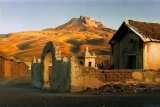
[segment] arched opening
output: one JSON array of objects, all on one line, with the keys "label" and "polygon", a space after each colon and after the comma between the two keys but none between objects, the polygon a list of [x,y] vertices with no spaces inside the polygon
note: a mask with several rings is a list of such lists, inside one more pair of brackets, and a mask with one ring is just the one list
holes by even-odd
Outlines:
[{"label": "arched opening", "polygon": [[48,51],[45,57],[44,62],[44,86],[48,86],[47,87],[51,86],[52,82],[52,63],[53,63],[52,59],[52,55],[50,51]]}]

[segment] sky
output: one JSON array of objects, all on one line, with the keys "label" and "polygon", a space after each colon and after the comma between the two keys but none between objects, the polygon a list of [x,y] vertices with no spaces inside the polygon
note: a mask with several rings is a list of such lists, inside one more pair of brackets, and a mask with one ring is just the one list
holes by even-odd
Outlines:
[{"label": "sky", "polygon": [[79,18],[80,16],[81,15],[90,17],[95,19],[101,22],[105,25],[116,30],[119,28],[123,21],[131,19],[136,21],[153,22],[159,23],[160,21],[160,0],[0,0],[0,34],[5,34],[13,32],[27,31],[34,30],[42,30],[46,28],[53,28],[57,26],[65,23],[69,21],[70,19],[75,18]]}]

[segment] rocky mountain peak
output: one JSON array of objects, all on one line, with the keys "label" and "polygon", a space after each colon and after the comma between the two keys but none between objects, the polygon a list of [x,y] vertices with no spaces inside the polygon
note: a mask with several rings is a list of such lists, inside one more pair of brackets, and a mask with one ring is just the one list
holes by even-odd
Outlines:
[{"label": "rocky mountain peak", "polygon": [[73,18],[69,21],[68,22],[57,27],[54,29],[62,29],[66,28],[81,27],[87,27],[102,28],[108,28],[100,22],[96,20],[93,18],[91,18],[87,16],[82,16],[82,15],[78,18]]}]

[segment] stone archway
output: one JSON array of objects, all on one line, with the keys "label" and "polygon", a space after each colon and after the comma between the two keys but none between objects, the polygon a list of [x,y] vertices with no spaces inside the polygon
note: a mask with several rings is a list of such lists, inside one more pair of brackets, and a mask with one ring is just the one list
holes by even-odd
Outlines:
[{"label": "stone archway", "polygon": [[50,87],[52,84],[52,72],[53,74],[52,65],[53,67],[52,55],[50,51],[48,51],[45,57],[44,62],[44,72],[43,76],[44,80],[44,86],[46,87]]},{"label": "stone archway", "polygon": [[56,59],[55,52],[56,49],[54,44],[52,43],[54,42],[49,41],[51,42],[47,42],[47,43],[43,49],[43,51],[41,57],[42,67],[43,65],[42,75],[43,87],[51,87],[53,85],[53,81],[54,77],[53,77],[55,62]]}]

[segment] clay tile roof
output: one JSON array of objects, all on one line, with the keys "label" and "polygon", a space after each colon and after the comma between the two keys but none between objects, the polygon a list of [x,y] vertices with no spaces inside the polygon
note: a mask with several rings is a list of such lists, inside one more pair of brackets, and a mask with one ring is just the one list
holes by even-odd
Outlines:
[{"label": "clay tile roof", "polygon": [[128,23],[132,26],[133,26],[135,30],[139,32],[141,34],[142,34],[147,38],[153,39],[160,40],[160,24],[158,23],[156,23],[142,22],[130,20],[128,20]]}]

